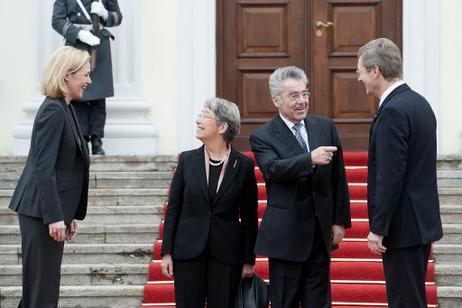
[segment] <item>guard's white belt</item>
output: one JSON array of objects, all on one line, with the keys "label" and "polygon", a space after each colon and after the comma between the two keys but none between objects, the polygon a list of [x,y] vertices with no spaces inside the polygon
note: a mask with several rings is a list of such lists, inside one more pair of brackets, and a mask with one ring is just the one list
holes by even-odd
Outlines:
[{"label": "guard's white belt", "polygon": [[[73,24],[76,26],[80,28],[81,29],[89,31],[93,30],[93,25],[91,24]],[[105,28],[100,24],[100,30]]]}]

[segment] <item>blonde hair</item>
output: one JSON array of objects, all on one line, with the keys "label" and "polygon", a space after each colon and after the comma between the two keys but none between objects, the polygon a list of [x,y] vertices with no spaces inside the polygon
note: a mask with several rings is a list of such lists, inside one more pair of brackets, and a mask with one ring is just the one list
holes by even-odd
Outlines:
[{"label": "blonde hair", "polygon": [[86,64],[90,61],[90,57],[87,51],[68,46],[64,46],[54,51],[48,63],[45,68],[42,79],[41,88],[42,95],[53,97],[64,97],[68,92],[68,87],[65,80],[67,75],[78,71]]}]

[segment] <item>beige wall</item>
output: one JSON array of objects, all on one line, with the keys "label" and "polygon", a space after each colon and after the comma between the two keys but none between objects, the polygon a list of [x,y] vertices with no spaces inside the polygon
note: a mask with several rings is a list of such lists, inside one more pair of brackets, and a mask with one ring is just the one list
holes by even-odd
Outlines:
[{"label": "beige wall", "polygon": [[[180,84],[179,51],[179,8],[181,0],[158,1],[148,0],[139,0],[140,10],[140,64],[141,96],[153,106],[149,117],[157,128],[159,133],[158,150],[159,154],[172,154],[177,152],[179,129],[178,117],[180,100],[179,93]],[[34,56],[33,39],[34,22],[33,5],[24,5],[24,1],[0,1],[0,18],[3,22],[0,32],[3,44],[0,50],[0,155],[12,154],[12,129],[26,117],[20,106],[32,98],[38,85],[34,84]],[[458,16],[462,10],[462,0],[443,0],[441,4],[441,41],[434,44],[441,44],[441,88],[440,103],[438,107],[439,119],[439,154],[462,153],[462,95],[460,94],[462,86],[462,58],[461,54],[462,46],[462,25]],[[17,21],[13,12],[21,12],[21,22]]]},{"label": "beige wall", "polygon": [[[0,49],[0,155],[9,155],[12,151],[12,130],[21,120],[25,119],[25,114],[21,109],[21,104],[32,98],[34,91],[38,85],[34,84],[33,47],[33,41],[31,35],[33,28],[33,14],[32,5],[25,5],[23,1],[0,1],[0,18],[4,23],[0,30],[0,34],[2,38],[2,46]],[[21,19],[16,19],[17,14],[21,15]]]},{"label": "beige wall", "polygon": [[460,19],[460,14],[462,11],[462,1],[458,0],[445,0],[441,2],[441,96],[441,103],[439,107],[439,150],[440,154],[445,154],[462,153],[462,49],[462,23]]},{"label": "beige wall", "polygon": [[[178,113],[179,72],[178,39],[179,26],[178,17],[179,13],[178,0],[161,1],[139,0],[140,16],[140,49],[139,54],[141,89],[141,95],[143,99],[152,104],[152,110],[148,117],[154,124],[158,131],[159,137],[157,146],[159,154],[176,154],[178,146],[178,117],[174,116]],[[12,153],[12,132],[15,126],[25,119],[25,114],[21,108],[22,104],[32,99],[37,92],[33,62],[35,49],[33,40],[34,22],[33,5],[24,5],[23,1],[0,1],[0,17],[8,27],[2,27],[0,31],[3,44],[0,52],[0,155],[8,155]],[[21,12],[21,22],[19,23],[11,12]],[[120,44],[120,40],[113,43]]]}]

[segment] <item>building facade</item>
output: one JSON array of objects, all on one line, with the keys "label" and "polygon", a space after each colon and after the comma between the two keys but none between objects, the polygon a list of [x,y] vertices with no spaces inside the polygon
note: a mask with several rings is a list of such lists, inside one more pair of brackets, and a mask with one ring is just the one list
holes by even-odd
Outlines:
[{"label": "building facade", "polygon": [[[199,145],[194,136],[196,115],[200,112],[203,102],[217,93],[217,2],[209,0],[177,0],[163,1],[141,0],[118,0],[125,19],[121,26],[112,30],[116,38],[112,43],[115,86],[116,95],[107,102],[108,117],[104,142],[108,154],[173,154]],[[437,116],[439,154],[457,154],[462,152],[462,122],[457,118],[462,112],[462,99],[458,94],[461,82],[462,61],[459,54],[462,49],[461,23],[458,19],[458,12],[462,11],[462,2],[458,0],[402,0],[402,44],[404,63],[404,79],[411,87],[425,96],[430,102]],[[53,1],[28,0],[29,6],[25,7],[24,1],[1,1],[0,6],[0,16],[6,26],[2,28],[4,46],[0,50],[0,115],[0,155],[27,155],[28,137],[35,112],[43,99],[38,92],[42,69],[52,51],[63,44],[62,38],[51,28],[51,13]]]}]

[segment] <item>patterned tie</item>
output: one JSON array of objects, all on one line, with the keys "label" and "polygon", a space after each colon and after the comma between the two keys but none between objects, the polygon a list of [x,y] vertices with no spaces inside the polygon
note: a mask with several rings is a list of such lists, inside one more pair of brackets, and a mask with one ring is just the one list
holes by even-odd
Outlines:
[{"label": "patterned tie", "polygon": [[295,134],[295,136],[298,142],[306,154],[307,153],[309,152],[309,151],[307,146],[305,142],[302,137],[301,132],[302,124],[300,123],[296,123],[292,128]]}]

